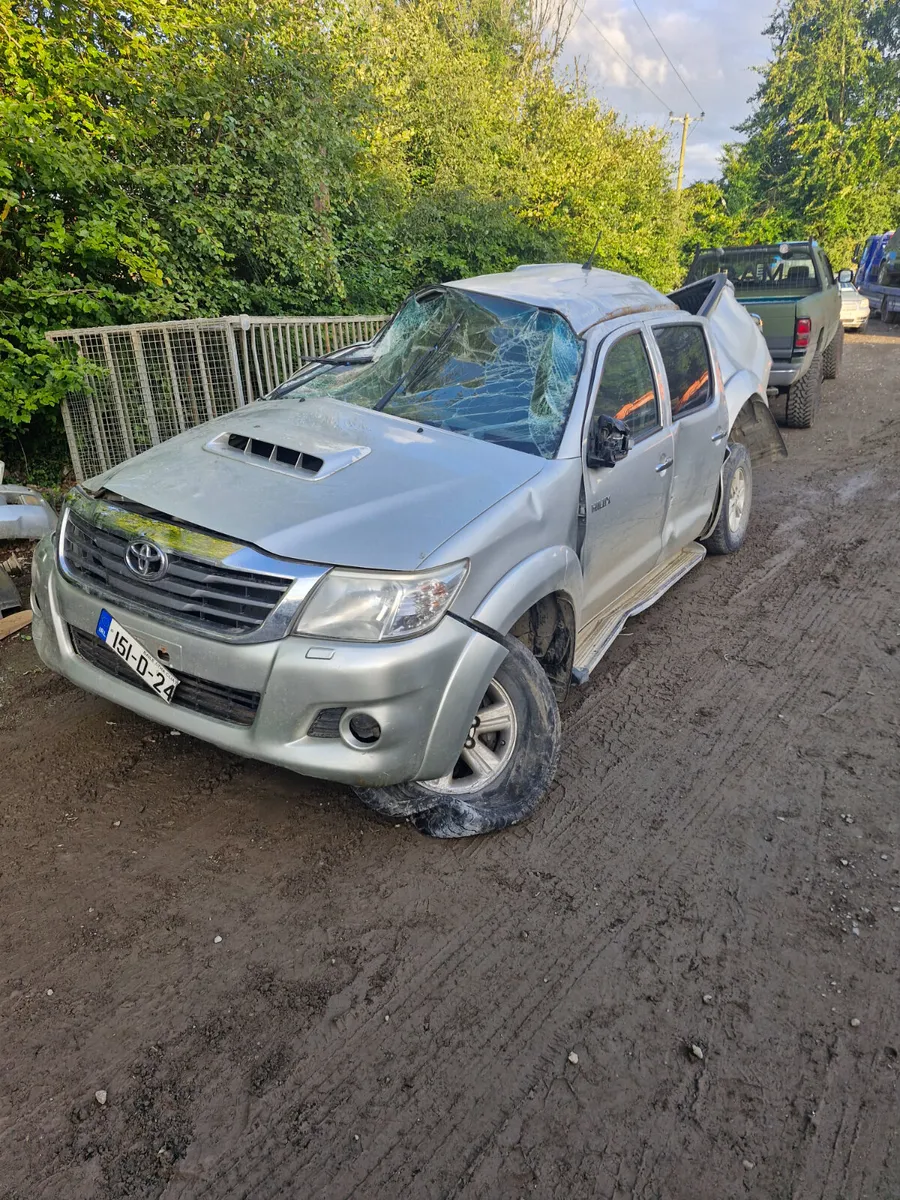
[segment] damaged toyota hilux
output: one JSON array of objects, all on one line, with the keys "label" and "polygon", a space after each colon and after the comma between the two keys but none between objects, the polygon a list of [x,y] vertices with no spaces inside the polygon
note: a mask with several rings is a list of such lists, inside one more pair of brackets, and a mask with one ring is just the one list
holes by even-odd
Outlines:
[{"label": "damaged toyota hilux", "polygon": [[722,274],[695,283],[667,297],[638,279],[576,265],[542,265],[423,289],[412,296],[374,340],[309,363],[271,396],[172,439],[86,483],[69,494],[57,533],[42,542],[33,565],[34,642],[45,663],[80,686],[139,713],[233,752],[352,786],[366,804],[435,836],[461,836],[499,829],[529,816],[551,785],[560,755],[560,704],[572,682],[584,683],[629,616],[649,606],[707,554],[739,550],[747,531],[752,495],[751,462],[786,452],[765,400],[770,360],[764,341]]}]

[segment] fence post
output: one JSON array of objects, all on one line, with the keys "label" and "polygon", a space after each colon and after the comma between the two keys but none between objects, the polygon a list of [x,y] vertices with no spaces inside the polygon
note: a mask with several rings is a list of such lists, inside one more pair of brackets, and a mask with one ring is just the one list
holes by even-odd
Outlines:
[{"label": "fence post", "polygon": [[199,327],[194,326],[194,338],[198,359],[198,365],[205,404],[207,411],[208,419],[212,420],[215,416],[207,373],[207,367]]},{"label": "fence post", "polygon": [[82,482],[85,477],[84,469],[81,460],[74,428],[68,406],[68,398],[64,398],[61,405],[61,412],[74,472],[77,481]]},{"label": "fence post", "polygon": [[135,453],[134,443],[123,400],[119,387],[118,374],[111,350],[108,333],[104,332],[100,335],[109,376],[109,381],[114,405],[120,422],[121,440],[126,452],[126,458],[134,457]]},{"label": "fence post", "polygon": [[135,329],[131,329],[131,342],[135,359],[152,444],[157,446],[160,442],[159,431],[154,408],[152,392],[143,352],[143,346],[139,332]]},{"label": "fence post", "polygon": [[226,318],[224,324],[232,377],[233,389],[237,406],[242,408],[246,403],[242,382],[240,366],[234,330],[234,318]]},{"label": "fence post", "polygon": [[173,395],[173,404],[180,433],[184,431],[187,427],[180,387],[178,381],[173,351],[167,326],[163,325],[162,330],[164,349]]}]

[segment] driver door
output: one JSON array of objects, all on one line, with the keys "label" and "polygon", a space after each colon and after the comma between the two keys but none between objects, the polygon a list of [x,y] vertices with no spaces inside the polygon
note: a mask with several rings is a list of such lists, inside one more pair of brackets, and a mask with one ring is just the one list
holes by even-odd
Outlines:
[{"label": "driver door", "polygon": [[670,493],[671,470],[674,462],[673,440],[642,332],[635,330],[613,337],[602,346],[599,379],[585,435],[600,413],[625,421],[633,435],[633,445],[627,456],[613,467],[583,468],[586,504],[584,544],[581,551],[584,587],[583,624],[591,620],[659,562]]}]

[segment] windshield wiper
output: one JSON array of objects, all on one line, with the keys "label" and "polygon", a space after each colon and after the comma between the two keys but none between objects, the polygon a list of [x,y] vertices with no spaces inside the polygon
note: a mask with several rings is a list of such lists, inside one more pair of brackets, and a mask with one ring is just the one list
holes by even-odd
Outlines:
[{"label": "windshield wiper", "polygon": [[[370,355],[366,357],[353,357],[341,358],[318,356],[301,356],[300,362],[335,366],[352,365],[365,365],[374,361],[374,356]],[[268,395],[267,399],[276,399],[289,393],[296,388],[302,386],[304,380],[293,377],[279,385]],[[343,353],[350,354],[350,348]],[[339,354],[343,352],[338,350],[333,354]]]},{"label": "windshield wiper", "polygon": [[423,352],[376,403],[373,407],[373,411],[382,411],[401,389],[407,387],[419,377],[428,364],[459,326],[462,320],[462,313],[443,332],[433,346]]}]

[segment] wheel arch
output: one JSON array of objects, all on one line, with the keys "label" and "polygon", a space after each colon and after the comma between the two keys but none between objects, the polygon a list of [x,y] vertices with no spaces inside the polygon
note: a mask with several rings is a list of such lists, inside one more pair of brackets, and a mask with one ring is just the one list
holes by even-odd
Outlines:
[{"label": "wheel arch", "polygon": [[582,577],[580,563],[573,549],[567,546],[556,546],[542,550],[520,563],[497,583],[473,615],[472,621],[502,634],[514,636],[532,652],[545,670],[559,702],[565,698],[569,685],[582,592]]},{"label": "wheel arch", "polygon": [[753,463],[760,463],[787,456],[787,450],[782,434],[765,400],[758,393],[750,395],[736,415],[729,432],[729,441],[743,444],[747,449]]}]

